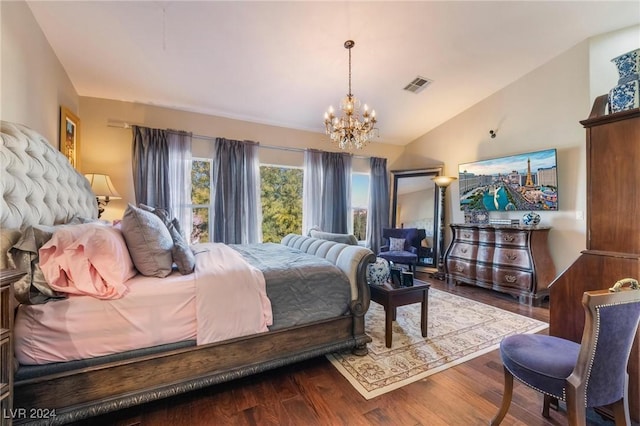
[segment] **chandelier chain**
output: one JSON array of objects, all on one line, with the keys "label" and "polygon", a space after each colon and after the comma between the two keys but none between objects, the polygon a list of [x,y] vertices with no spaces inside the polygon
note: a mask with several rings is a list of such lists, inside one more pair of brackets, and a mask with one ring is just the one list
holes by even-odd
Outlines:
[{"label": "chandelier chain", "polygon": [[351,70],[351,47],[348,47],[349,58],[348,63],[348,73],[349,81],[348,92],[348,96],[352,96],[352,92],[351,77],[352,73]]}]

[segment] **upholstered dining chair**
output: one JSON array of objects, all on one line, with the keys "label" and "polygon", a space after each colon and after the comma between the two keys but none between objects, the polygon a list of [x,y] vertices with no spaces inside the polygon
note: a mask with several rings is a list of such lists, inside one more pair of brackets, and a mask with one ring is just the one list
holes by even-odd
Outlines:
[{"label": "upholstered dining chair", "polygon": [[503,339],[500,345],[500,352],[503,363],[505,382],[501,408],[489,424],[498,426],[506,415],[511,402],[514,377],[526,385],[544,394],[542,415],[549,418],[549,408],[552,402],[566,401],[568,425],[586,425],[586,408],[612,404],[616,425],[631,425],[628,400],[628,380],[627,365],[633,341],[637,331],[640,317],[640,291],[637,280],[630,278],[619,281],[609,290],[588,291],[583,294],[582,302],[585,312],[585,323],[581,344],[552,336],[533,334],[521,334],[509,336]]},{"label": "upholstered dining chair", "polygon": [[425,230],[414,228],[384,228],[382,235],[386,242],[381,248],[378,256],[392,263],[405,264],[409,266],[409,270],[414,270],[418,260],[418,255],[421,242],[425,237]]}]

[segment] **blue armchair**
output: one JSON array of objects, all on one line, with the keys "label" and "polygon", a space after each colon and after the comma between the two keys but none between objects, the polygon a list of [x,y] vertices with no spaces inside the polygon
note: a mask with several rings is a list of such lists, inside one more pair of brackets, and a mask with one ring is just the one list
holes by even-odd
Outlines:
[{"label": "blue armchair", "polygon": [[382,235],[386,242],[382,247],[378,256],[390,262],[408,265],[410,270],[413,271],[417,263],[419,250],[421,246],[421,242],[426,236],[424,229],[410,228],[385,228]]}]

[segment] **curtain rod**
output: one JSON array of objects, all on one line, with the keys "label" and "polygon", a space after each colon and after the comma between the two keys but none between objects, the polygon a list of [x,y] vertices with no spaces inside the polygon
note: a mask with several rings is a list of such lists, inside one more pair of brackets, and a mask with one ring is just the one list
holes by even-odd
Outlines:
[{"label": "curtain rod", "polygon": [[[107,126],[116,128],[129,129],[134,125],[142,127],[148,127],[148,126],[137,124],[131,124],[127,122],[121,121],[113,121],[109,120],[107,123]],[[259,148],[272,149],[286,151],[299,152],[303,152],[307,150],[303,148],[287,147],[273,146],[269,145],[259,144]],[[207,135],[192,134],[192,137],[198,139],[215,141],[216,137],[206,136]],[[367,156],[357,155],[352,154],[352,158],[365,159],[370,159],[371,157]]]}]

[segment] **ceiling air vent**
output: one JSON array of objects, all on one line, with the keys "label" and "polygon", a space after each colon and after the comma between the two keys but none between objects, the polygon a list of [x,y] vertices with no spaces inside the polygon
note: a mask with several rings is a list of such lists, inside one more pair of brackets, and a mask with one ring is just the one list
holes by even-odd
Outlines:
[{"label": "ceiling air vent", "polygon": [[431,80],[418,76],[412,81],[407,85],[403,89],[413,93],[419,93],[432,83],[432,80]]}]

